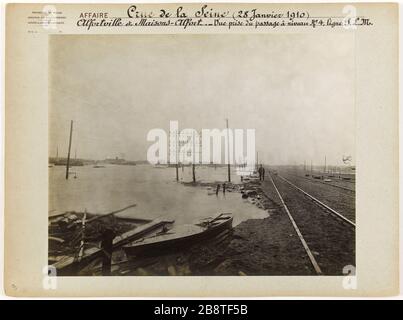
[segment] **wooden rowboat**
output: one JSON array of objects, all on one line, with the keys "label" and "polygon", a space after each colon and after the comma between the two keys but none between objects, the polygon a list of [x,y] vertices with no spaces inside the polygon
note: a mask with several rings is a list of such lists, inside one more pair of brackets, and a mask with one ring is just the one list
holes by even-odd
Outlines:
[{"label": "wooden rowboat", "polygon": [[228,213],[223,213],[214,218],[206,219],[196,224],[191,224],[176,226],[166,232],[160,233],[154,236],[138,240],[122,247],[127,256],[153,255],[151,254],[163,253],[192,245],[206,239],[212,238],[227,229],[231,229],[233,220],[232,214]]}]

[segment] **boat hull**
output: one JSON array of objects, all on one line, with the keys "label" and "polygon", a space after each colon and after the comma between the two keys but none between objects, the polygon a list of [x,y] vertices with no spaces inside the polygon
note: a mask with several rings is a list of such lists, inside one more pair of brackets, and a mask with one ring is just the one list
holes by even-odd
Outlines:
[{"label": "boat hull", "polygon": [[232,228],[233,217],[231,217],[216,226],[207,229],[199,233],[189,235],[179,238],[170,239],[149,243],[129,245],[123,247],[123,248],[127,256],[133,256],[156,255],[154,254],[169,252],[173,250],[180,248],[188,247],[207,239],[211,238],[219,234],[225,230]]}]

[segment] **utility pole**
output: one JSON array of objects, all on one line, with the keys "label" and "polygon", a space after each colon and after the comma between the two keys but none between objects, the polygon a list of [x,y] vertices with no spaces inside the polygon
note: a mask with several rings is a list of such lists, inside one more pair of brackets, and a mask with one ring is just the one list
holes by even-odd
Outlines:
[{"label": "utility pole", "polygon": [[230,148],[229,143],[230,145],[229,136],[229,128],[228,119],[226,119],[227,136],[227,144],[228,160],[228,182],[231,182],[231,178],[230,165]]},{"label": "utility pole", "polygon": [[193,129],[193,155],[192,172],[193,180],[194,184],[196,182],[195,171],[195,134]]},{"label": "utility pole", "polygon": [[73,125],[73,120],[71,120],[70,132],[69,141],[68,153],[66,167],[66,179],[68,179],[69,175],[70,156],[71,148],[72,137]]},{"label": "utility pole", "polygon": [[178,167],[179,163],[179,152],[178,148],[179,144],[178,139],[179,141],[179,134],[177,130],[175,133],[175,145],[176,161],[176,181],[179,181]]}]

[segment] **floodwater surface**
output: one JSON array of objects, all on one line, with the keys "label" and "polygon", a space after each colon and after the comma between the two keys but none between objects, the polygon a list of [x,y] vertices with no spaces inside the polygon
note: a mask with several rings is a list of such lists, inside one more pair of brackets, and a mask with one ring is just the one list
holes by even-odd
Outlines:
[{"label": "floodwater surface", "polygon": [[[138,205],[118,214],[118,216],[151,219],[159,218],[175,220],[177,224],[192,223],[202,218],[211,217],[223,212],[230,212],[234,214],[234,225],[251,218],[262,218],[267,217],[267,212],[258,208],[247,200],[241,198],[241,194],[237,192],[220,192],[218,196],[213,192],[205,187],[197,186],[187,186],[175,181],[175,168],[159,168],[148,165],[107,165],[103,168],[95,168],[91,165],[79,167],[71,167],[69,180],[65,180],[65,167],[57,166],[49,168],[49,215],[53,215],[67,211],[83,212],[85,210],[90,213],[104,214],[134,204]],[[227,179],[227,168],[196,167],[196,181],[211,182],[220,181],[224,183]],[[187,167],[179,170],[180,181],[187,182],[193,181],[191,167]],[[230,177],[233,182],[239,182],[239,177],[234,174]]]}]

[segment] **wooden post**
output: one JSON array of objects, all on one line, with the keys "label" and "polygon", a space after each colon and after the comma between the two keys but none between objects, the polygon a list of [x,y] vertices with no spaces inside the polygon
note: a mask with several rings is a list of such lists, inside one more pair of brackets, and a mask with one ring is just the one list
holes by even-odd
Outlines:
[{"label": "wooden post", "polygon": [[111,267],[113,248],[113,240],[115,236],[115,232],[110,228],[108,228],[103,232],[101,246],[103,252],[102,273],[103,276],[110,276],[111,274]]},{"label": "wooden post", "polygon": [[195,135],[193,130],[193,153],[192,170],[193,181],[194,183],[196,182],[195,171]]},{"label": "wooden post", "polygon": [[230,163],[230,148],[229,143],[230,145],[229,136],[229,128],[228,119],[226,119],[227,136],[227,144],[228,160],[228,181],[231,182]]},{"label": "wooden post", "polygon": [[85,209],[82,220],[81,227],[82,227],[81,232],[82,232],[81,237],[80,248],[78,258],[78,263],[80,263],[84,253],[85,239],[85,235],[86,221],[87,213],[86,209]]},{"label": "wooden post", "polygon": [[69,175],[70,156],[71,148],[72,137],[73,125],[73,120],[71,120],[70,133],[69,142],[68,153],[66,167],[66,179],[68,179]]},{"label": "wooden post", "polygon": [[178,131],[176,131],[175,138],[175,144],[176,160],[176,181],[179,181],[178,164],[179,166],[179,149],[178,151],[179,144],[178,139],[179,141],[179,135]]}]

